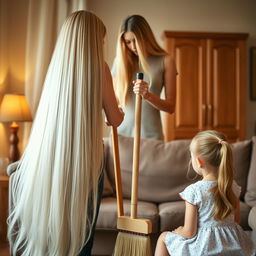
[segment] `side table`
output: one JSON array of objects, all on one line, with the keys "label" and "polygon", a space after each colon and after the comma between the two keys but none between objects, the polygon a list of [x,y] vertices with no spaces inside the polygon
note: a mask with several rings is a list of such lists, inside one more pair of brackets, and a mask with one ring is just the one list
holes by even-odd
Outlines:
[{"label": "side table", "polygon": [[8,192],[9,176],[4,175],[0,175],[0,206],[1,210],[0,215],[0,224],[2,232],[1,233],[1,239],[2,241],[6,241],[7,239],[7,222],[6,224],[8,213]]}]

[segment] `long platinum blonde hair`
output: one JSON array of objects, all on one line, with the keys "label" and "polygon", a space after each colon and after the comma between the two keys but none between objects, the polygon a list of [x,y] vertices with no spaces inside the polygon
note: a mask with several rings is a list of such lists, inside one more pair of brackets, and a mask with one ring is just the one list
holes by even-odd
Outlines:
[{"label": "long platinum blonde hair", "polygon": [[193,139],[191,143],[190,150],[197,156],[202,158],[205,162],[216,170],[217,177],[217,184],[209,191],[213,193],[213,197],[215,205],[215,209],[213,215],[214,219],[220,221],[230,215],[234,211],[237,206],[237,198],[232,188],[234,176],[234,172],[232,152],[231,148],[227,141],[225,136],[221,133],[213,130],[206,130],[198,133]]},{"label": "long platinum blonde hair", "polygon": [[[145,73],[151,78],[151,77],[147,60],[148,55],[161,56],[168,54],[159,46],[149,25],[145,18],[139,15],[133,15],[127,17],[120,26],[118,40],[117,44],[115,65],[116,69],[116,77],[115,90],[121,104],[126,105],[128,101],[128,88],[132,81],[134,72],[141,66]],[[124,34],[127,32],[133,32],[135,37],[136,47],[139,56],[134,55],[128,48],[125,43],[124,38]]]},{"label": "long platinum blonde hair", "polygon": [[8,235],[13,255],[19,254],[29,256],[76,256],[85,244],[91,232],[92,224],[95,220],[98,192],[98,183],[103,152],[102,145],[102,89],[104,60],[103,59],[103,42],[105,34],[105,27],[100,19],[90,12],[84,11],[78,11],[69,16],[61,29],[44,84],[44,87],[28,144],[11,183],[11,195],[13,204],[8,221],[9,225]]}]

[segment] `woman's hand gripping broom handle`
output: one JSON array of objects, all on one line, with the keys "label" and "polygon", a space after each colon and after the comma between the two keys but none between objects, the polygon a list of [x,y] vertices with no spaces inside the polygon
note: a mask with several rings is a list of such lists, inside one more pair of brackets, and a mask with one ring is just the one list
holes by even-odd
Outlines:
[{"label": "woman's hand gripping broom handle", "polygon": [[[137,212],[138,192],[138,187],[139,167],[140,146],[141,121],[141,109],[142,97],[138,94],[136,94],[135,111],[135,118],[134,137],[133,156],[133,160],[132,181],[131,202],[131,218],[133,219],[137,218]],[[136,75],[136,79],[139,80],[143,80],[143,73],[137,73]]]},{"label": "woman's hand gripping broom handle", "polygon": [[115,178],[116,193],[117,197],[117,201],[118,217],[122,216],[124,215],[123,204],[122,182],[121,178],[120,163],[119,152],[118,139],[117,128],[112,126],[112,141],[114,158],[114,162]]}]

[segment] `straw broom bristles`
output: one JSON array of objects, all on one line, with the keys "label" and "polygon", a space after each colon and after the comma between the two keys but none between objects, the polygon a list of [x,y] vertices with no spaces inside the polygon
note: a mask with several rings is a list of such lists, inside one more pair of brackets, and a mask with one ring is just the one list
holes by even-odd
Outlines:
[{"label": "straw broom bristles", "polygon": [[152,256],[150,236],[143,236],[135,234],[131,234],[123,232],[119,232],[116,241],[115,249],[113,255],[114,256]]},{"label": "straw broom bristles", "polygon": [[127,216],[119,216],[117,220],[117,227],[120,232],[117,237],[115,249],[113,256],[118,256],[152,256],[151,247],[151,243],[149,234],[152,233],[152,223],[149,219],[141,218],[134,218]]}]

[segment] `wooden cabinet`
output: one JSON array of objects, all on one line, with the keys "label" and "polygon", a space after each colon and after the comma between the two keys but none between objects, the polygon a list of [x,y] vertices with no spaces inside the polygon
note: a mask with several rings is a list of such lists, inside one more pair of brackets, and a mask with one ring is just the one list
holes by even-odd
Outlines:
[{"label": "wooden cabinet", "polygon": [[171,115],[165,113],[163,117],[163,127],[166,141],[177,139],[190,139],[198,132],[202,130],[211,129],[218,130],[226,134],[230,141],[242,140],[245,138],[246,98],[246,39],[249,34],[241,33],[237,34],[225,33],[179,32],[166,31],[164,34],[164,41],[166,50],[172,55],[176,62],[178,72],[177,81],[177,100],[175,113]]}]

